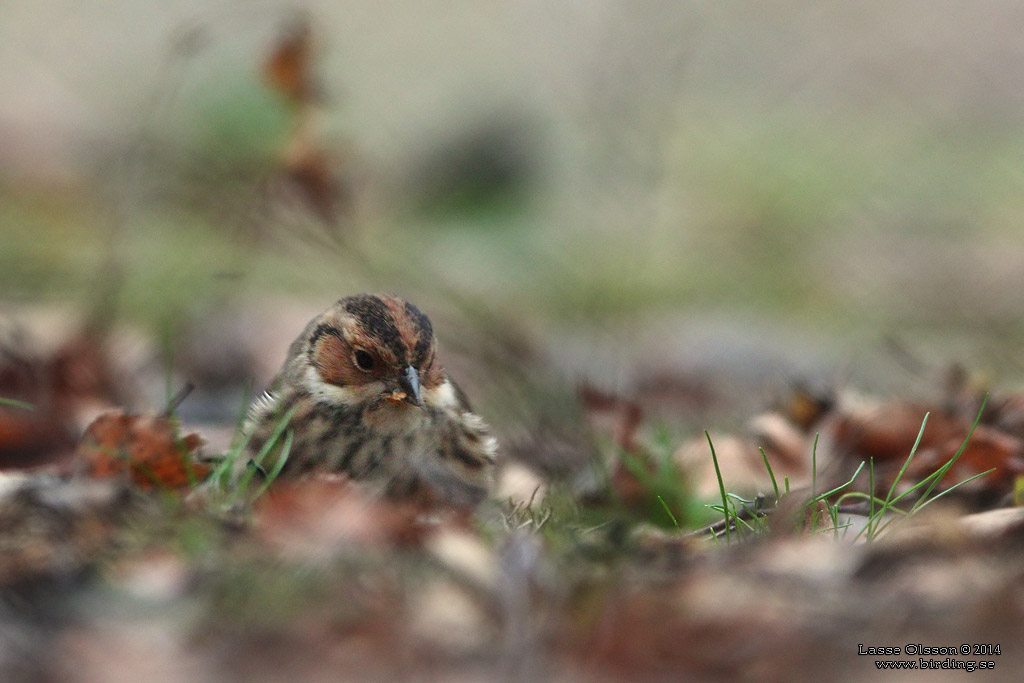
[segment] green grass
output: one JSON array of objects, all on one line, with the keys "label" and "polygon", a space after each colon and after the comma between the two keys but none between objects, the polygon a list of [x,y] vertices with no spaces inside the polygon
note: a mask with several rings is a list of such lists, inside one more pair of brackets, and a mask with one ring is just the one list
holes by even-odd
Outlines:
[{"label": "green grass", "polygon": [[[250,436],[243,433],[244,411],[239,417],[232,446],[208,477],[223,507],[230,508],[249,503],[264,494],[280,474],[288,459],[293,438],[293,432],[288,426],[297,406],[293,406],[280,417],[271,435],[256,455],[242,465],[238,460],[249,457],[247,449]],[[253,490],[256,474],[262,474],[262,482]],[[274,458],[269,470],[263,467],[270,457]]]},{"label": "green grass", "polygon": [[[965,226],[980,252],[1013,242],[1013,220],[1024,208],[1019,186],[1024,135],[1010,126],[941,123],[942,135],[916,121],[893,120],[880,111],[819,111],[779,104],[764,112],[727,93],[709,93],[679,108],[651,167],[623,165],[623,206],[611,214],[586,204],[586,192],[602,191],[583,182],[531,182],[522,201],[489,203],[485,212],[458,210],[444,216],[412,211],[396,197],[382,197],[380,205],[404,208],[377,211],[345,237],[367,250],[378,272],[339,276],[354,270],[343,248],[324,254],[282,225],[278,237],[259,247],[231,232],[263,216],[255,199],[238,190],[269,172],[293,122],[287,108],[264,86],[252,64],[237,62],[237,55],[218,63],[180,59],[152,90],[159,103],[130,133],[141,137],[153,158],[125,159],[129,179],[142,178],[139,188],[81,186],[73,190],[32,191],[14,184],[0,194],[4,249],[0,250],[0,285],[11,297],[62,299],[89,290],[109,264],[111,224],[124,221],[114,259],[123,279],[119,290],[124,317],[157,325],[169,317],[178,320],[247,289],[320,295],[333,288],[336,294],[381,283],[391,289],[438,281],[470,291],[499,310],[529,299],[531,312],[554,321],[628,321],[639,312],[686,311],[696,305],[719,311],[755,311],[840,329],[848,320],[881,328],[907,313],[926,324],[941,316],[971,317],[936,300],[899,312],[900,301],[854,295],[828,262],[836,239],[869,257],[891,237],[905,237],[926,246],[960,239]],[[361,131],[348,129],[343,105],[331,113],[341,141],[358,150]],[[219,276],[241,272],[243,282]],[[870,281],[872,270],[851,276]]]},{"label": "green grass", "polygon": [[[834,538],[876,540],[892,530],[895,521],[907,518],[986,473],[975,475],[938,492],[937,486],[966,448],[981,415],[981,409],[958,452],[936,470],[900,493],[896,492],[917,452],[928,421],[925,415],[912,450],[884,496],[873,495],[876,483],[874,461],[861,462],[844,482],[820,492],[818,488],[817,435],[812,449],[810,489],[792,489],[788,477],[779,482],[764,451],[760,452],[772,489],[751,499],[729,492],[711,436],[705,433],[718,484],[718,501],[711,503],[699,500],[688,486],[685,473],[672,466],[672,443],[662,443],[640,455],[612,447],[595,462],[618,461],[639,484],[643,495],[627,505],[614,489],[611,471],[600,465],[597,474],[605,489],[595,498],[581,498],[570,487],[554,485],[542,502],[506,503],[502,510],[505,530],[525,530],[541,535],[556,555],[571,563],[573,558],[614,563],[628,556],[633,532],[648,526],[672,533],[720,538],[727,544],[769,534],[774,525],[790,523],[772,515],[778,510],[790,510],[794,521],[807,533],[831,533]],[[855,531],[842,519],[856,507],[866,509],[864,525]],[[855,483],[867,473],[867,491],[855,490]],[[700,510],[716,515],[719,521],[709,520]],[[693,530],[704,522],[711,522],[705,527]]]},{"label": "green grass", "polygon": [[[840,525],[839,520],[844,504],[851,500],[868,503],[868,512],[865,525],[853,536],[854,541],[864,536],[869,541],[880,537],[898,520],[905,519],[959,488],[995,470],[991,469],[974,475],[936,493],[936,487],[963,453],[980,420],[988,399],[987,394],[965,438],[955,455],[933,472],[897,495],[896,490],[917,453],[928,421],[928,413],[924,417],[914,444],[906,460],[892,482],[884,499],[874,495],[875,483],[874,461],[862,462],[847,481],[823,493],[817,493],[817,434],[812,448],[811,495],[798,506],[799,519],[810,510],[810,533],[816,532],[818,515],[814,512],[821,503],[832,523],[830,528],[837,538],[848,529],[848,525]],[[769,530],[766,516],[759,507],[757,500],[751,501],[727,492],[714,447],[709,435],[705,432],[719,485],[721,504],[708,505],[708,508],[722,515],[722,522],[701,531],[709,531],[717,537],[717,529],[722,528],[727,543],[731,542],[733,529],[743,539],[748,533],[763,534]],[[767,457],[762,450],[762,457],[774,490],[776,506],[785,498],[791,495],[787,479],[785,492],[781,493]],[[850,490],[865,467],[868,467],[868,492]],[[909,500],[913,501],[907,510],[899,504]]]},{"label": "green grass", "polygon": [[[864,533],[868,539],[878,538],[897,519],[909,517],[960,487],[992,472],[994,468],[981,472],[961,481],[942,491],[932,495],[939,483],[963,453],[980,420],[988,399],[986,395],[975,419],[964,441],[954,455],[934,472],[917,483],[900,495],[894,495],[896,487],[902,479],[917,451],[927,423],[928,415],[924,418],[915,443],[907,459],[892,483],[885,498],[880,500],[873,496],[869,496],[870,513],[868,523],[858,534]],[[912,496],[919,492],[919,496],[915,498],[909,510],[904,511],[897,505],[904,499]],[[850,493],[845,496],[851,498],[862,498],[863,494]],[[841,504],[845,498],[841,497],[837,503]],[[872,485],[873,483],[873,462],[872,464]]]},{"label": "green grass", "polygon": [[35,407],[33,404],[13,399],[0,397],[0,406],[4,406],[27,411],[34,411]]}]

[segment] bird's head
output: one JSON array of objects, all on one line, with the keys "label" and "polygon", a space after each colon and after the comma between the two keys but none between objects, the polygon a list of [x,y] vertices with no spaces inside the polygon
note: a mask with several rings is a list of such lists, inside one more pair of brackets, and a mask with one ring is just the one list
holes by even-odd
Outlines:
[{"label": "bird's head", "polygon": [[396,406],[421,406],[426,393],[440,386],[444,379],[441,367],[435,360],[436,343],[430,321],[418,308],[402,299],[388,295],[363,294],[343,298],[329,310],[311,322],[292,350],[305,359],[302,381],[317,398],[338,404],[381,403],[386,402]]}]

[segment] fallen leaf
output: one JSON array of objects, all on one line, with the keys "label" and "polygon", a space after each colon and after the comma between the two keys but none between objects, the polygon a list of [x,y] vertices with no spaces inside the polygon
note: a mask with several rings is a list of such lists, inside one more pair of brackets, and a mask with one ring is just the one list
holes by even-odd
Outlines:
[{"label": "fallen leaf", "polygon": [[1014,477],[1024,472],[1024,441],[980,424],[964,447],[963,442],[967,435],[951,438],[937,448],[921,453],[921,457],[915,457],[907,469],[907,476],[914,480],[924,478],[941,467],[956,455],[962,445],[964,450],[938,485],[938,490],[944,490],[975,475],[990,470],[994,470],[967,485],[971,491],[999,494],[1011,491]]},{"label": "fallen leaf", "polygon": [[88,427],[79,444],[76,454],[81,469],[87,476],[97,478],[125,477],[144,490],[160,489],[178,490],[190,487],[203,480],[210,470],[208,466],[193,461],[193,456],[204,440],[196,434],[179,436],[177,423],[173,419],[151,415],[137,415],[119,411],[111,411],[100,416]]},{"label": "fallen leaf", "polygon": [[308,17],[304,15],[294,19],[283,31],[263,67],[263,76],[272,89],[284,96],[291,104],[300,106],[312,102],[318,95],[318,88],[312,72],[312,59],[314,50],[313,31]]},{"label": "fallen leaf", "polygon": [[877,465],[897,463],[901,466],[911,451],[920,431],[925,414],[929,415],[927,426],[922,435],[919,449],[928,449],[944,443],[959,436],[962,442],[969,426],[956,416],[936,411],[930,411],[929,407],[917,404],[898,402],[890,402],[867,409],[840,413],[830,428],[837,452],[857,460],[873,459]]},{"label": "fallen leaf", "polygon": [[[971,426],[967,418],[959,414],[940,410],[929,410],[928,406],[910,403],[890,402],[865,411],[841,413],[827,427],[835,454],[849,464],[874,459],[876,492],[885,495],[908,458],[920,433],[918,449],[900,480],[901,488],[908,488],[930,475],[951,460],[967,439]],[[1024,471],[1024,441],[995,427],[979,424],[959,457],[936,488],[941,491],[982,472],[995,470],[964,488],[965,493],[995,496],[1011,493],[1014,477]],[[929,416],[923,432],[921,428],[925,414]]]},{"label": "fallen leaf", "polygon": [[107,351],[104,333],[86,324],[51,352],[40,354],[33,351],[41,342],[20,330],[0,330],[0,399],[0,452],[0,468],[30,467],[61,462],[71,454],[81,427],[96,409],[115,405],[123,392]]}]

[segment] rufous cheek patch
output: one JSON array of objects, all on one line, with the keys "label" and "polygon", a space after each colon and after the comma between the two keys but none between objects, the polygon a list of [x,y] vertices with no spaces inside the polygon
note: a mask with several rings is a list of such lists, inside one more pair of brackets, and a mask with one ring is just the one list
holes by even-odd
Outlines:
[{"label": "rufous cheek patch", "polygon": [[345,386],[351,384],[353,379],[353,371],[348,355],[348,347],[339,337],[327,333],[320,338],[314,351],[314,362],[322,378],[326,382],[340,386]]}]

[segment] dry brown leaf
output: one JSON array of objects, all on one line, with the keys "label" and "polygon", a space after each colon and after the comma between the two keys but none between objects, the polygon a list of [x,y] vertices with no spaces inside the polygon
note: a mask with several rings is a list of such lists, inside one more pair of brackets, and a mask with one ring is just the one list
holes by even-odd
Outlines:
[{"label": "dry brown leaf", "polygon": [[202,480],[209,472],[209,467],[193,461],[193,454],[204,442],[196,433],[179,437],[177,424],[172,419],[153,415],[136,415],[120,411],[111,411],[100,416],[88,427],[79,444],[76,454],[82,471],[88,476],[96,478],[125,477],[141,488],[148,490],[156,489],[179,490],[189,487]]},{"label": "dry brown leaf", "polygon": [[771,412],[756,416],[749,421],[748,430],[756,443],[765,450],[775,472],[786,470],[785,476],[793,477],[806,473],[809,467],[808,457],[813,441],[813,437],[781,413]]},{"label": "dry brown leaf", "polygon": [[927,427],[921,438],[920,449],[930,449],[958,437],[962,440],[966,436],[968,427],[959,417],[936,411],[931,411],[928,407],[916,404],[900,402],[891,402],[863,411],[837,415],[831,429],[836,450],[855,459],[874,459],[876,465],[897,463],[901,466],[913,447],[921,428],[924,417],[930,412]]},{"label": "dry brown leaf", "polygon": [[122,393],[105,346],[103,333],[85,325],[50,354],[38,355],[30,350],[36,341],[15,333],[0,339],[0,397],[15,400],[25,405],[0,405],[0,467],[27,467],[63,461],[70,455],[84,420],[98,407],[114,405]]},{"label": "dry brown leaf", "polygon": [[[828,428],[835,452],[849,463],[873,460],[875,465],[876,491],[887,491],[911,452],[920,432],[920,444],[901,481],[901,485],[909,487],[936,471],[954,456],[967,439],[971,425],[966,417],[910,403],[891,402],[866,411],[838,415]],[[965,492],[994,495],[1010,493],[1015,475],[1024,472],[1024,441],[993,426],[978,425],[959,458],[952,466],[937,488],[943,490],[974,475],[992,469],[996,470],[969,485]],[[923,434],[921,427],[925,414],[930,414]]]},{"label": "dry brown leaf", "polygon": [[307,17],[303,16],[293,21],[283,32],[263,67],[263,75],[270,87],[283,96],[292,104],[298,106],[309,104],[318,97],[318,89],[312,70],[312,63],[314,48],[312,28]]},{"label": "dry brown leaf", "polygon": [[323,99],[321,89],[314,75],[315,47],[314,32],[308,16],[301,16],[286,27],[263,67],[263,75],[270,88],[282,96],[292,107],[292,131],[281,150],[279,174],[271,180],[271,189],[311,212],[321,221],[330,226],[335,225],[341,217],[350,213],[353,207],[352,184],[341,173],[343,166],[337,155],[325,147],[320,135],[321,125],[320,107]]},{"label": "dry brown leaf", "polygon": [[[993,471],[970,484],[971,491],[986,491],[992,493],[1005,493],[1011,490],[1014,478],[1024,472],[1024,443],[1019,439],[980,424],[975,430],[960,456],[953,464],[938,486],[941,491],[975,475],[989,470]],[[912,461],[907,470],[907,476],[914,480],[928,476],[949,461],[963,445],[964,436],[951,438],[936,448],[922,453]]]}]

